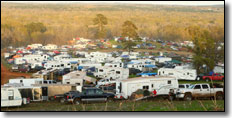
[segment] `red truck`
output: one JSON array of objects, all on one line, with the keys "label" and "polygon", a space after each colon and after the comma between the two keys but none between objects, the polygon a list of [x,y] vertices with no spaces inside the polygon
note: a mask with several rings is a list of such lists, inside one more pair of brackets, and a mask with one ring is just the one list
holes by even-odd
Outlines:
[{"label": "red truck", "polygon": [[216,73],[213,74],[209,76],[202,76],[202,79],[208,82],[208,81],[215,80],[224,80],[224,75]]}]

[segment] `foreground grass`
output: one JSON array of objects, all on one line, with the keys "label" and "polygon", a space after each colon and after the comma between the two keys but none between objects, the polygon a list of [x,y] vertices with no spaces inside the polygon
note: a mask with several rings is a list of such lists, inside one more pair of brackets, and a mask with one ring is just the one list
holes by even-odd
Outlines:
[{"label": "foreground grass", "polygon": [[224,100],[214,102],[216,101],[210,100],[196,100],[188,102],[189,101],[176,101],[170,102],[166,100],[158,100],[154,101],[139,101],[135,102],[131,101],[119,101],[108,103],[99,103],[83,104],[79,105],[67,104],[63,104],[55,102],[41,102],[31,103],[27,105],[21,107],[13,108],[1,108],[1,111],[224,111]]}]

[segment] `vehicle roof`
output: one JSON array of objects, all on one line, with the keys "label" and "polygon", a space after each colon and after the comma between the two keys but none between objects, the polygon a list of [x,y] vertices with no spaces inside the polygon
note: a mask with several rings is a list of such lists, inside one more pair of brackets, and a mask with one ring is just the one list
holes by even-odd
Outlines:
[{"label": "vehicle roof", "polygon": [[142,80],[140,81],[145,80],[170,80],[170,79],[174,80],[175,78],[174,77],[166,76],[149,76],[147,77],[139,77],[133,78],[129,78],[125,80],[121,80],[124,82],[137,81]]}]

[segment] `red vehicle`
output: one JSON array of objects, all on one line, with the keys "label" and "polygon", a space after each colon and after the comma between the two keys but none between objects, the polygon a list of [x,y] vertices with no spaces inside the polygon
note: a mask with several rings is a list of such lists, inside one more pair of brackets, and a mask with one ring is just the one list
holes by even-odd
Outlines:
[{"label": "red vehicle", "polygon": [[202,76],[202,79],[208,81],[206,82],[213,80],[224,80],[224,75],[218,74],[219,73],[215,73],[209,76]]}]

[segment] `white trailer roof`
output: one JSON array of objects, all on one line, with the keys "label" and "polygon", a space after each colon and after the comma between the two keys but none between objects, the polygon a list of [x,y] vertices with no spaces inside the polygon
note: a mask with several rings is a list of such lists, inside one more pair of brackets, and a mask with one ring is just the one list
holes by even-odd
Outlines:
[{"label": "white trailer roof", "polygon": [[170,79],[174,80],[175,78],[174,77],[166,76],[152,76],[154,77],[150,76],[148,77],[143,77],[129,78],[125,80],[121,80],[124,82],[128,82],[139,81],[154,80],[170,80]]}]

